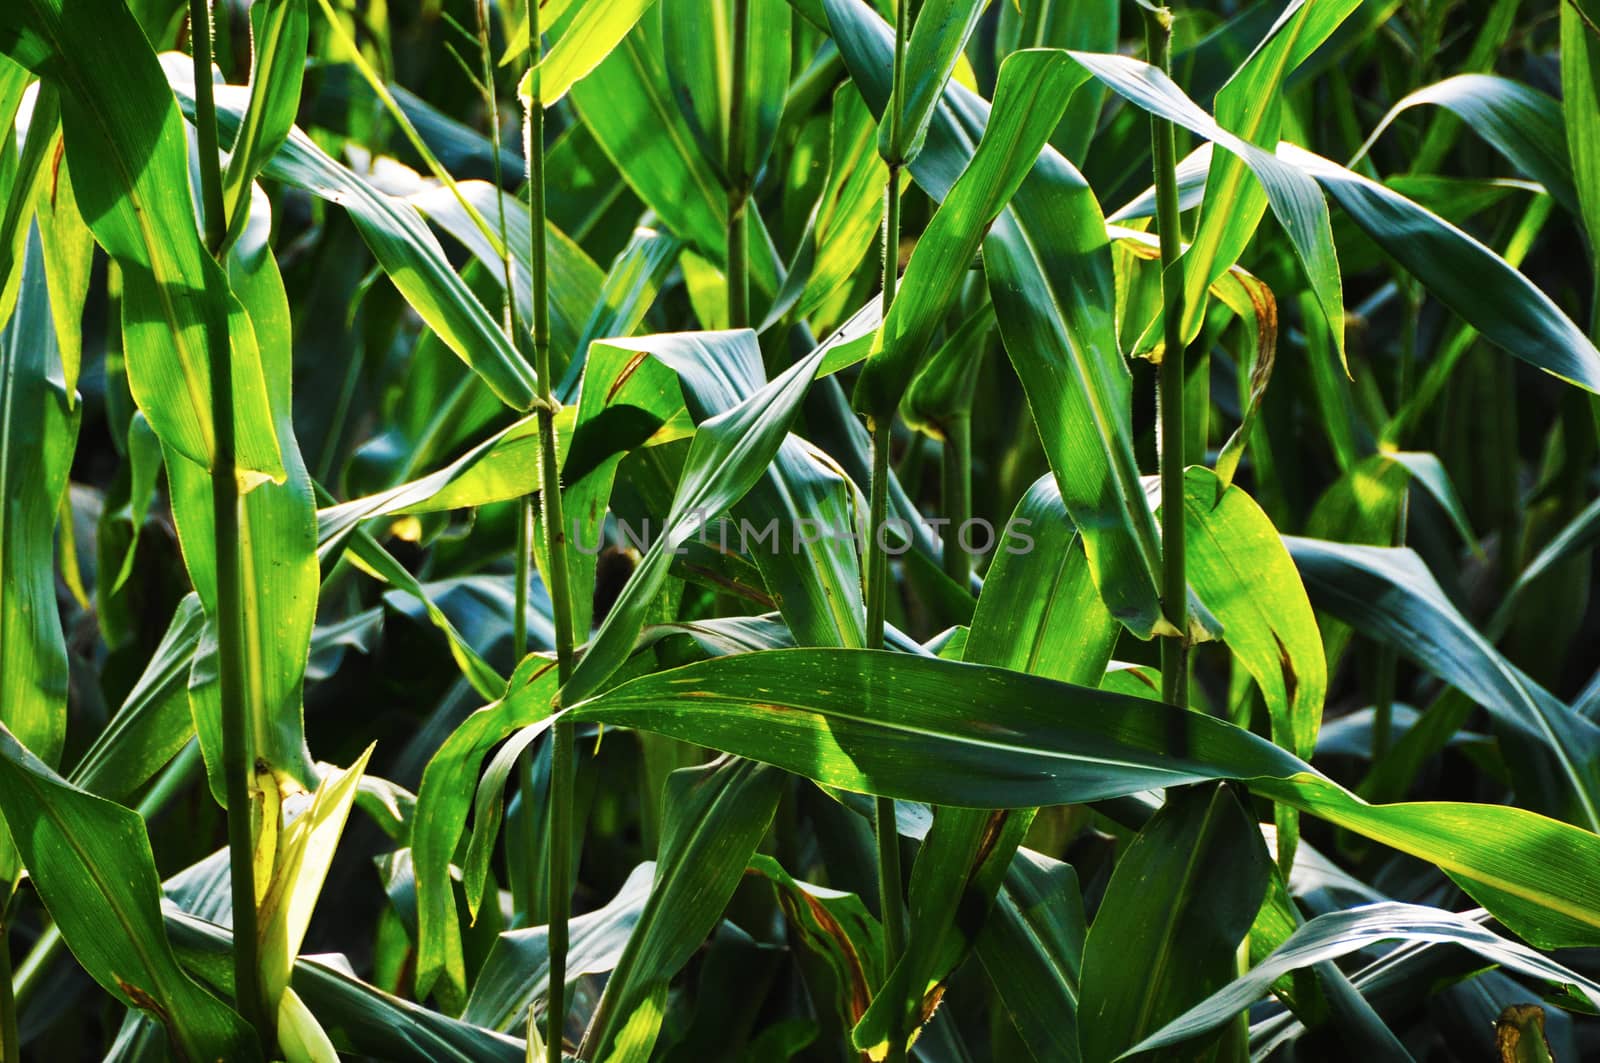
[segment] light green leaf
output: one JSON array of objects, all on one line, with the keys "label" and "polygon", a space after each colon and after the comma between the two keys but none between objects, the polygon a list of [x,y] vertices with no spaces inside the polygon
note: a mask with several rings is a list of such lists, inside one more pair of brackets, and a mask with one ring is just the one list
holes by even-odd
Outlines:
[{"label": "light green leaf", "polygon": [[241,487],[284,476],[264,381],[249,323],[222,273],[201,244],[191,203],[183,122],[159,63],[124,4],[105,0],[68,6],[61,0],[25,0],[0,19],[0,49],[38,70],[60,87],[66,150],[79,208],[97,240],[121,266],[123,327],[128,379],[135,398],[166,445],[204,468],[212,461],[215,434],[211,419],[209,344],[212,336],[229,336]]},{"label": "light green leaf", "polygon": [[[536,383],[532,371],[496,322],[450,265],[441,246],[413,206],[385,193],[332,159],[301,130],[294,128],[263,170],[264,176],[290,184],[345,208],[387,276],[427,325],[511,408],[527,411],[536,404]],[[220,86],[215,91],[219,129],[223,137],[235,133],[249,104],[246,89]],[[168,63],[167,76],[186,112],[193,113],[192,82],[184,57],[173,57],[180,61]]]},{"label": "light green leaf", "polygon": [[577,0],[566,14],[565,29],[538,66],[525,75],[518,91],[525,103],[536,98],[544,108],[549,108],[559,101],[573,85],[583,79],[610,54],[651,6],[654,0]]},{"label": "light green leaf", "polygon": [[321,779],[307,806],[282,828],[273,860],[270,886],[260,900],[258,916],[264,993],[269,1006],[277,1008],[282,1022],[282,996],[288,991],[288,982],[350,810],[373,747],[369,746],[349,769],[329,772]]},{"label": "light green leaf", "polygon": [[[270,419],[286,473],[279,482],[263,484],[242,499],[240,516],[245,688],[249,713],[251,757],[308,783],[313,779],[304,735],[303,690],[308,647],[315,617],[319,573],[316,558],[316,525],[311,484],[295,439],[291,404],[292,336],[289,306],[274,257],[268,253],[251,254],[242,242],[229,259],[230,279],[244,312],[243,331],[235,335],[235,355],[240,353],[239,339],[248,337],[264,371]],[[213,792],[222,803],[226,789],[222,777],[222,709],[214,646],[217,571],[210,475],[168,447],[165,461],[172,508],[189,574],[208,616],[208,630],[191,676],[191,702]]]},{"label": "light green leaf", "polygon": [[1165,73],[1149,65],[1124,56],[1075,52],[1071,56],[1111,89],[1139,107],[1200,135],[1238,158],[1253,172],[1305,271],[1326,321],[1336,336],[1342,336],[1344,308],[1340,274],[1326,202],[1312,177],[1272,153],[1229,131],[1192,101]]},{"label": "light green leaf", "polygon": [[[1341,25],[1359,5],[1359,0],[1311,3],[1299,0],[1289,5],[1262,42],[1217,94],[1214,109],[1217,123],[1244,140],[1270,151],[1278,139],[1282,123],[1283,87],[1286,78]],[[1184,337],[1191,340],[1202,325],[1207,289],[1236,262],[1257,229],[1268,202],[1260,184],[1246,180],[1248,165],[1232,151],[1212,152],[1199,219],[1190,248],[1184,253],[1185,301]],[[1322,303],[1341,362],[1346,358],[1342,306]],[[1319,299],[1326,291],[1318,287]]]},{"label": "light green leaf", "polygon": [[250,8],[251,38],[253,51],[249,103],[235,137],[223,177],[224,210],[227,217],[229,243],[240,234],[249,215],[250,187],[264,166],[290,134],[299,105],[305,69],[309,31],[307,0],[266,0]]},{"label": "light green leaf", "polygon": [[[1078,803],[1212,779],[1241,778],[1256,791],[1437,865],[1524,939],[1544,948],[1600,942],[1600,888],[1580,871],[1588,860],[1600,859],[1600,835],[1517,808],[1445,802],[1370,806],[1283,750],[1230,724],[1148,700],[1078,687],[1007,670],[884,651],[795,649],[717,658],[633,680],[567,711],[566,719],[634,727],[774,764],[831,786],[912,801],[981,808]],[[973,704],[987,706],[981,719],[970,711]]]}]

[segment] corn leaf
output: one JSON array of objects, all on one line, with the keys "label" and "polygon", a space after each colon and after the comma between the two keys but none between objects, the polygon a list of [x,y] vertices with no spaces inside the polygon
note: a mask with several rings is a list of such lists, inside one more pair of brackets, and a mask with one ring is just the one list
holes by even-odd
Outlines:
[{"label": "corn leaf", "polygon": [[[1083,1059],[1089,1063],[1111,1060],[1183,1010],[1187,1004],[1228,983],[1235,970],[1237,949],[1254,922],[1272,870],[1258,828],[1225,785],[1174,793],[1120,856],[1085,940],[1077,1026]],[[1228,866],[1235,874],[1229,890],[1211,889],[1208,868]]]},{"label": "corn leaf", "polygon": [[176,1054],[191,1059],[260,1059],[256,1038],[237,1014],[198,985],[180,968],[162,924],[154,860],[142,818],[132,811],[71,786],[18,742],[8,729],[0,728],[0,810],[43,902],[81,965],[106,991],[126,1006],[144,1009],[162,1024]]}]

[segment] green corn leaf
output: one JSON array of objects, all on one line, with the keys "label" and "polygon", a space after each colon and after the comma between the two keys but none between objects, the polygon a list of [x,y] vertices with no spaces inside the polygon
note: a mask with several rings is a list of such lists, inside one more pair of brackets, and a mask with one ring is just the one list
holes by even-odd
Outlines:
[{"label": "green corn leaf", "polygon": [[[1312,177],[1270,151],[1232,133],[1190,99],[1163,71],[1125,56],[1073,52],[1072,57],[1106,85],[1133,104],[1209,140],[1243,162],[1255,176],[1304,269],[1324,317],[1336,337],[1342,337],[1344,306],[1338,262],[1326,202]],[[1232,262],[1219,259],[1201,275],[1208,286],[1212,268],[1218,273]]]},{"label": "green corn leaf", "polygon": [[[1235,971],[1237,947],[1251,929],[1272,869],[1257,826],[1225,785],[1174,793],[1120,856],[1085,940],[1078,1022],[1082,1058],[1090,1063],[1109,1061],[1184,1010],[1185,1006],[1228,983]],[[1213,889],[1209,871],[1218,867],[1230,868],[1230,889]]]},{"label": "green corn leaf", "polygon": [[[1349,0],[1331,4],[1300,2],[1289,5],[1261,44],[1218,92],[1214,106],[1217,123],[1246,141],[1272,150],[1281,132],[1283,104],[1282,87],[1288,76],[1334,33],[1360,3]],[[1268,202],[1260,185],[1247,179],[1248,165],[1239,155],[1228,151],[1212,153],[1199,220],[1189,249],[1184,256],[1185,298],[1185,338],[1196,335],[1204,315],[1206,290],[1236,262],[1258,227]],[[1341,361],[1345,359],[1344,321],[1331,315],[1327,318]]]},{"label": "green corn leaf", "polygon": [[235,137],[223,178],[224,211],[229,221],[229,239],[237,238],[248,217],[249,189],[261,170],[291,133],[299,103],[306,59],[309,24],[307,0],[272,0],[250,7],[253,53],[249,103]]},{"label": "green corn leaf", "polygon": [[900,404],[899,413],[905,424],[936,437],[948,440],[952,424],[964,416],[970,418],[978,372],[983,360],[984,347],[995,324],[992,308],[986,301],[959,325],[930,357],[912,380]]},{"label": "green corn leaf", "polygon": [[1288,972],[1332,960],[1386,941],[1453,945],[1470,950],[1488,961],[1588,1000],[1591,1006],[1600,1006],[1600,984],[1484,927],[1473,913],[1459,914],[1432,907],[1386,902],[1323,915],[1307,922],[1261,963],[1142,1040],[1135,1048],[1142,1052],[1178,1044],[1216,1027],[1266,992],[1275,979]]},{"label": "green corn leaf", "polygon": [[[795,410],[821,364],[826,348],[818,348],[779,377],[733,406],[715,414],[698,427],[685,460],[684,471],[660,533],[637,566],[628,583],[563,688],[562,698],[570,703],[594,692],[623,663],[644,623],[645,612],[665,578],[674,551],[688,541],[712,517],[738,501],[759,481],[783,444]],[[631,340],[626,347],[670,361],[677,340]],[[721,342],[754,343],[752,332],[721,333]]]},{"label": "green corn leaf", "polygon": [[1512,664],[1456,610],[1415,552],[1404,549],[1349,545],[1289,537],[1287,546],[1315,603],[1372,636],[1383,639],[1484,706],[1500,724],[1544,752],[1553,771],[1531,770],[1521,781],[1551,809],[1594,830],[1600,791],[1600,728],[1575,713]]},{"label": "green corn leaf", "polygon": [[[630,189],[657,215],[663,224],[708,262],[720,268],[725,261],[727,197],[716,169],[700,148],[694,132],[673,97],[666,70],[662,22],[667,16],[658,9],[646,13],[604,62],[573,89],[573,101],[585,125]],[[756,213],[751,219],[749,270],[752,294],[771,299],[782,285],[776,253]]]},{"label": "green corn leaf", "polygon": [[573,358],[562,381],[559,392],[564,402],[576,394],[590,345],[596,340],[630,336],[636,332],[662,289],[683,248],[682,241],[671,235],[639,227],[607,272],[600,292],[581,330]]},{"label": "green corn leaf", "polygon": [[144,821],[137,813],[71,786],[25,748],[9,731],[0,727],[0,809],[41,898],[78,962],[106,991],[126,1006],[144,1009],[163,1024],[175,1054],[191,1059],[260,1059],[256,1038],[237,1014],[198,985],[180,967],[162,924],[159,885]]},{"label": "green corn leaf", "polygon": [[1054,860],[1023,848],[1008,869],[993,911],[976,941],[975,951],[1006,1013],[1036,1060],[1076,1060],[1079,1050],[1077,1019],[1086,921],[1077,876],[1071,864]]},{"label": "green corn leaf", "polygon": [[[507,1033],[525,1024],[528,1007],[548,995],[550,970],[548,926],[533,926],[500,934],[479,972],[462,1017],[463,1021]],[[570,935],[567,971],[568,991],[586,974],[605,974],[615,969],[650,896],[656,869],[655,861],[647,861],[634,868],[614,898],[598,908],[574,917],[569,924]]]},{"label": "green corn leaf", "polygon": [[1563,3],[1559,14],[1560,30],[1561,85],[1563,98],[1562,116],[1571,158],[1571,169],[1592,257],[1600,243],[1600,32],[1595,32],[1600,16],[1592,4],[1573,3]]},{"label": "green corn leaf", "polygon": [[122,705],[74,767],[70,780],[77,787],[115,801],[124,801],[171,759],[195,733],[189,705],[188,686],[190,671],[205,628],[205,617],[197,594],[190,593],[181,600],[157,648]]},{"label": "green corn leaf", "polygon": [[[77,388],[83,353],[83,323],[80,309],[88,302],[95,249],[94,238],[79,208],[59,127],[49,149],[49,157],[58,161],[48,181],[40,180],[35,199],[35,215],[43,248],[45,272],[67,392],[71,395]],[[35,104],[35,114],[40,113],[40,104]]]},{"label": "green corn leaf", "polygon": [[1580,210],[1559,102],[1544,93],[1511,80],[1487,74],[1461,74],[1411,92],[1395,104],[1373,130],[1358,157],[1362,157],[1399,115],[1411,108],[1424,105],[1439,106],[1451,112],[1519,168],[1524,175],[1541,183],[1562,207],[1578,215]]},{"label": "green corn leaf", "polygon": [[[997,5],[996,54],[1002,56],[1018,48],[1033,47],[1054,47],[1090,51],[1116,51],[1121,25],[1120,4],[1104,0],[1084,4],[1068,0],[1044,0],[1036,5]],[[1090,149],[1106,96],[1104,88],[1094,87],[1075,92],[1062,123],[1050,141],[1073,164],[1081,167]]]},{"label": "green corn leaf", "polygon": [[525,101],[536,97],[545,108],[551,107],[564,97],[574,84],[582,80],[611,53],[652,5],[655,0],[575,0],[564,13],[564,30],[538,65],[525,75],[518,91]]},{"label": "green corn leaf", "polygon": [[[1052,149],[1046,148],[984,241],[984,265],[1003,340],[1025,391],[1068,510],[1084,535],[1092,573],[1114,616],[1140,637],[1148,637],[1161,623],[1155,576],[1158,552],[1154,521],[1139,483],[1132,438],[1129,375],[1118,350],[1108,299],[1115,285],[1104,220],[1086,181]],[[918,183],[938,200],[946,196],[969,161],[989,110],[985,102],[958,86],[950,85],[930,122],[927,145],[911,169]],[[888,29],[860,0],[824,0],[833,37],[868,105],[881,112],[888,98],[893,41]]]},{"label": "green corn leaf", "polygon": [[918,10],[906,44],[905,65],[907,81],[899,90],[901,112],[898,124],[890,122],[880,125],[879,153],[882,158],[903,165],[914,161],[922,149],[935,106],[955,70],[964,49],[987,5],[986,0],[930,0]]},{"label": "green corn leaf", "polygon": [[825,186],[808,220],[806,231],[761,331],[785,317],[794,320],[808,317],[853,276],[862,262],[882,222],[889,170],[875,151],[872,115],[855,86],[845,83],[834,94],[832,102],[829,168]]},{"label": "green corn leaf", "polygon": [[1223,639],[1260,686],[1270,711],[1274,741],[1300,756],[1309,757],[1315,746],[1328,680],[1319,631],[1298,572],[1275,528],[1249,495],[1237,487],[1223,487],[1212,471],[1193,467],[1185,475],[1185,522],[1191,584],[1223,626]]},{"label": "green corn leaf", "polygon": [[[525,327],[532,319],[531,247],[530,222],[525,202],[501,192],[504,202],[498,203],[495,187],[484,181],[461,181],[453,188],[435,184],[408,196],[408,201],[433,223],[469,249],[498,285],[503,285],[505,272],[501,249],[492,243],[461,204],[463,199],[483,217],[498,220],[502,209],[505,217],[504,246],[511,259],[511,283],[518,321]],[[546,223],[546,245],[553,373],[557,373],[576,356],[585,322],[600,301],[604,275],[583,249],[553,224]]]},{"label": "green corn leaf", "polygon": [[266,389],[249,322],[217,265],[202,247],[191,206],[183,123],[160,65],[124,4],[100,0],[90,5],[74,4],[70,17],[62,0],[26,0],[0,17],[0,50],[41,72],[60,88],[66,150],[78,205],[96,238],[123,270],[122,318],[129,384],[139,405],[165,444],[202,468],[209,466],[215,441],[211,415],[208,334],[229,336],[241,487],[284,477]]},{"label": "green corn leaf", "polygon": [[903,279],[903,292],[897,295],[856,386],[854,403],[875,418],[892,414],[918,368],[933,351],[932,338],[995,217],[1015,192],[1060,119],[1074,84],[1075,72],[1065,52],[1054,50],[1029,50],[1013,54],[1002,66],[992,111],[977,149],[960,177],[948,191],[913,252]]},{"label": "green corn leaf", "polygon": [[[313,779],[304,735],[303,690],[308,647],[315,618],[318,578],[315,516],[311,484],[294,435],[291,403],[292,347],[289,305],[274,257],[263,250],[254,253],[242,242],[230,258],[230,280],[247,316],[245,334],[256,339],[270,406],[270,422],[286,472],[279,482],[263,484],[241,500],[241,567],[245,635],[244,666],[252,757],[307,783]],[[189,682],[196,725],[214,795],[223,802],[221,693],[216,671],[214,623],[217,580],[214,523],[209,474],[168,446],[166,464],[172,506],[188,571],[211,622]]]},{"label": "green corn leaf", "polygon": [[[791,46],[790,33],[791,15],[786,5],[761,3],[747,4],[746,49],[746,82],[742,85],[733,85],[733,5],[726,0],[676,0],[662,18],[663,57],[672,95],[695,137],[706,164],[727,187],[756,178],[772,148],[789,83]],[[732,161],[738,173],[727,173],[729,142],[728,117],[734,96],[741,100],[743,158]]]},{"label": "green corn leaf", "polygon": [[[1000,669],[881,651],[795,649],[718,658],[629,681],[568,711],[566,719],[634,727],[774,764],[829,786],[901,799],[972,808],[1022,807],[1090,801],[1213,779],[1246,779],[1253,790],[1437,865],[1524,939],[1545,948],[1600,941],[1600,893],[1577,870],[1587,854],[1600,855],[1600,836],[1519,808],[1458,803],[1367,805],[1285,751],[1232,725],[1135,697],[1108,693]],[[983,719],[973,719],[970,706],[988,705]]]},{"label": "green corn leaf", "polygon": [[1592,392],[1600,392],[1600,352],[1552,300],[1505,260],[1471,236],[1395,192],[1293,145],[1283,144],[1279,156],[1316,178],[1354,221],[1437,298],[1482,333],[1486,339],[1528,363]]},{"label": "green corn leaf", "polygon": [[0,472],[4,502],[0,512],[0,707],[0,718],[15,737],[48,764],[59,761],[66,730],[68,659],[52,574],[54,533],[77,437],[81,408],[67,389],[52,319],[41,244],[36,229],[29,237],[17,305],[0,336]]},{"label": "green corn leaf", "polygon": [[[501,400],[514,409],[527,410],[535,406],[536,384],[533,373],[497,324],[450,265],[443,250],[414,207],[380,191],[348,168],[334,161],[303,132],[294,128],[263,169],[264,176],[302,188],[314,195],[344,207],[384,271],[415,311],[466,364],[478,373]],[[215,91],[219,129],[222,136],[235,135],[249,104],[246,89],[219,85]],[[167,77],[186,112],[193,113],[192,80],[185,61],[168,64]]]},{"label": "green corn leaf", "polygon": [[702,767],[677,770],[669,778],[664,796],[665,825],[653,888],[621,958],[607,983],[579,1053],[588,1058],[623,1061],[648,1060],[663,1017],[660,1008],[669,979],[685,964],[715,926],[775,812],[784,776],[763,765],[727,758]]},{"label": "green corn leaf", "polygon": [[[1090,578],[1081,542],[1073,531],[1052,477],[1038,480],[1018,505],[984,585],[962,655],[967,662],[999,666],[1084,685],[1096,682],[1106,668],[1118,628],[1104,607]],[[855,1035],[858,1047],[879,1052],[888,1044],[892,1006],[912,1017],[912,1029],[925,1021],[924,1001],[937,1004],[940,985],[966,954],[982,922],[971,917],[988,909],[1035,814],[1031,809],[1008,816],[966,808],[940,807],[913,866],[908,906],[913,915],[909,949]]]},{"label": "green corn leaf", "polygon": [[[1237,486],[1225,487],[1210,470],[1192,467],[1185,474],[1185,530],[1189,582],[1224,628],[1222,638],[1259,687],[1266,702],[1273,741],[1307,759],[1315,748],[1328,681],[1322,638],[1299,575],[1274,526],[1252,499]],[[1291,807],[1276,807],[1280,866],[1291,868],[1299,831],[1297,815]]]},{"label": "green corn leaf", "polygon": [[[302,958],[294,962],[293,991],[305,1003],[324,1030],[332,1030],[340,1048],[349,1053],[410,1063],[493,1061],[497,1063],[524,1063],[525,1053],[521,1042],[475,1025],[442,1015],[386,992],[351,975],[339,961],[344,957]],[[232,937],[227,929],[193,915],[169,909],[164,914],[169,933],[185,965],[209,978],[228,982]],[[216,886],[226,895],[226,862],[219,862]]]},{"label": "green corn leaf", "polygon": [[797,880],[772,857],[757,853],[751,860],[751,870],[772,881],[787,921],[800,940],[821,957],[835,980],[834,1002],[846,1030],[860,1021],[882,980],[882,928],[856,894]]},{"label": "green corn leaf", "polygon": [[454,1012],[465,1002],[466,986],[465,964],[449,869],[465,826],[480,765],[488,752],[514,732],[548,716],[557,687],[554,664],[531,658],[511,681],[509,696],[469,715],[431,757],[423,773],[412,829],[418,915],[416,993],[421,1000],[434,990],[447,1008]]}]

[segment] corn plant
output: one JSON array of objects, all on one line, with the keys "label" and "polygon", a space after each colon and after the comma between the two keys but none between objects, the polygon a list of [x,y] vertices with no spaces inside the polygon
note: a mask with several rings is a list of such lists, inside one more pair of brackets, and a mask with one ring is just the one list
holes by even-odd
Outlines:
[{"label": "corn plant", "polygon": [[1136,0],[6,0],[0,28],[0,1060],[645,1060],[1589,1059],[1600,1042],[1600,617],[1592,559],[1600,534],[1600,6],[1593,0],[1306,0],[1155,4]]}]

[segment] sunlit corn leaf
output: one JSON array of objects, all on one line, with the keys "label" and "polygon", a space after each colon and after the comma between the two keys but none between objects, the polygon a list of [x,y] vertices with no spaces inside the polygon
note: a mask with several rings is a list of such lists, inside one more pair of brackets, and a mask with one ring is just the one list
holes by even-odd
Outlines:
[{"label": "sunlit corn leaf", "polygon": [[783,318],[805,319],[851,278],[867,254],[881,224],[889,172],[875,148],[872,116],[854,85],[846,84],[836,90],[832,100],[829,168],[826,183],[810,215],[803,238],[761,331]]},{"label": "sunlit corn leaf", "polygon": [[[245,617],[257,622],[244,624],[244,669],[252,758],[308,782],[313,780],[304,733],[302,702],[307,649],[315,619],[318,577],[315,516],[311,483],[294,434],[291,398],[292,346],[289,304],[274,257],[269,253],[248,254],[243,242],[229,259],[230,280],[258,345],[273,429],[286,474],[279,481],[261,485],[241,500],[241,593]],[[208,615],[208,628],[189,683],[196,725],[214,794],[223,802],[221,694],[214,657],[217,558],[209,474],[168,447],[166,462],[169,492],[188,571]]]},{"label": "sunlit corn leaf", "polygon": [[[605,61],[573,89],[573,101],[584,123],[633,192],[678,236],[715,267],[725,262],[727,198],[720,181],[673,98],[665,68],[661,7],[648,11]],[[757,216],[751,219],[750,278],[754,306],[766,306],[756,295],[770,299],[782,284],[777,255]]]},{"label": "sunlit corn leaf", "polygon": [[654,0],[576,0],[567,4],[561,31],[548,52],[519,88],[519,93],[526,99],[533,94],[546,108],[554,105],[568,92],[572,85],[586,77],[623,39],[645,11],[652,6]]},{"label": "sunlit corn leaf", "polygon": [[[1155,590],[1155,525],[1140,489],[1133,455],[1128,371],[1117,348],[1109,300],[1114,284],[1103,218],[1088,184],[1054,150],[1047,147],[984,242],[984,265],[1003,340],[1024,387],[1068,509],[1085,536],[1092,570],[1114,616],[1143,638],[1161,622]],[[988,104],[958,86],[949,86],[930,123],[927,145],[911,169],[918,183],[940,200],[947,194],[972,155],[988,113]],[[852,76],[871,107],[880,114],[888,101],[893,42],[885,25],[859,0],[825,0],[829,24]]]},{"label": "sunlit corn leaf", "polygon": [[251,185],[269,158],[274,155],[292,129],[300,100],[309,32],[308,0],[273,0],[252,6],[250,11],[252,51],[251,94],[223,175],[224,208],[228,218],[230,238],[242,232],[248,213]]},{"label": "sunlit corn leaf", "polygon": [[[826,348],[819,348],[759,390],[703,422],[696,430],[678,487],[660,533],[636,567],[628,583],[563,688],[562,698],[570,703],[594,692],[624,660],[644,622],[644,612],[665,578],[673,551],[695,535],[709,519],[738,501],[761,478],[784,441],[795,410],[821,364]],[[671,353],[668,344],[634,341],[626,346],[660,357]],[[748,332],[731,335],[753,339]]]},{"label": "sunlit corn leaf", "polygon": [[[183,122],[160,65],[131,14],[122,3],[95,3],[92,13],[77,4],[69,16],[60,0],[30,0],[9,9],[0,21],[0,51],[45,74],[61,91],[62,118],[77,202],[96,239],[119,264],[123,274],[122,319],[129,381],[137,401],[164,443],[203,468],[211,463],[215,444],[210,395],[210,346],[225,335],[230,345],[239,467],[248,484],[284,476],[251,327],[220,269],[201,244],[191,205]],[[116,84],[116,92],[94,91],[104,84]]]},{"label": "sunlit corn leaf", "polygon": [[[54,532],[77,437],[82,409],[66,386],[52,318],[40,240],[36,230],[29,236],[16,309],[0,334],[0,486],[5,505],[0,521],[0,718],[12,735],[48,765],[59,762],[66,731],[69,676],[67,653],[53,576]],[[6,842],[4,879],[15,882],[15,852]]]},{"label": "sunlit corn leaf", "polygon": [[[979,808],[1025,807],[1089,801],[1214,779],[1247,779],[1253,790],[1435,864],[1525,939],[1544,948],[1600,941],[1600,892],[1574,869],[1585,853],[1600,854],[1600,839],[1592,833],[1518,808],[1443,802],[1370,806],[1269,742],[1219,720],[1143,700],[994,668],[892,652],[795,649],[723,657],[635,679],[568,710],[565,719],[635,727],[775,764],[830,786],[914,801]],[[987,706],[982,719],[970,713],[974,703]]]},{"label": "sunlit corn leaf", "polygon": [[917,11],[906,47],[905,62],[907,81],[899,90],[900,120],[880,123],[879,153],[885,159],[901,165],[914,161],[922,149],[936,103],[955,70],[958,61],[986,5],[982,0],[930,0]]},{"label": "sunlit corn leaf", "polygon": [[[328,156],[304,132],[294,129],[265,167],[262,175],[294,185],[345,208],[382,268],[411,306],[463,361],[474,369],[507,405],[525,411],[535,404],[535,384],[532,372],[507,337],[447,261],[441,246],[413,206],[397,201]],[[224,137],[235,132],[248,106],[248,92],[238,87],[220,86],[215,90],[219,128]],[[185,108],[192,111],[192,77],[183,57],[172,57],[178,61],[167,63],[167,78]]]},{"label": "sunlit corn leaf", "polygon": [[[677,0],[662,19],[663,56],[672,95],[696,139],[706,164],[729,189],[757,178],[770,152],[790,80],[791,14],[786,5],[757,3],[745,5],[747,49],[743,84],[734,84],[732,47],[734,6],[724,0]],[[732,142],[728,119],[734,98],[738,98],[743,122],[736,141],[743,150],[740,159],[729,159]]]}]

